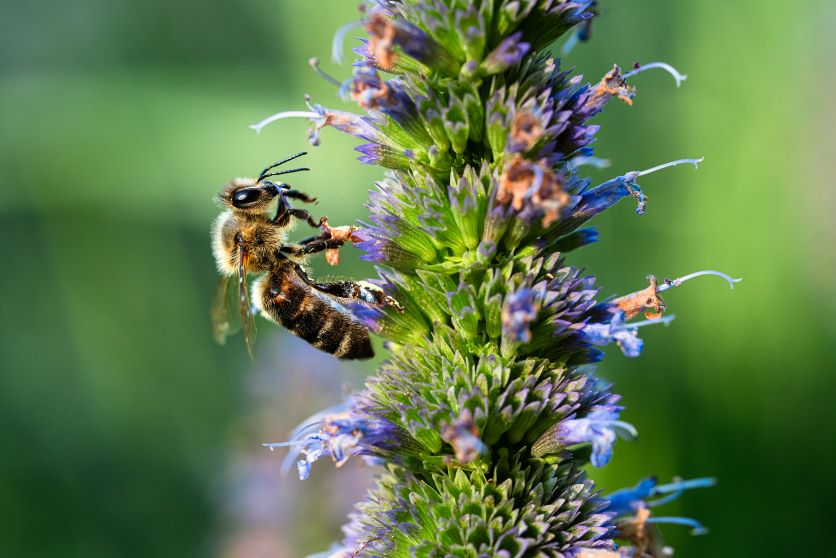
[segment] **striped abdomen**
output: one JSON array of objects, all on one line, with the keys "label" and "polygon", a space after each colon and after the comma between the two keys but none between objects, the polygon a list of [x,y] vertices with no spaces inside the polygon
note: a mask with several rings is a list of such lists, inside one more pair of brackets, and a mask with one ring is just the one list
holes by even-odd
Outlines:
[{"label": "striped abdomen", "polygon": [[258,283],[256,297],[260,300],[262,313],[265,317],[283,326],[315,347],[342,359],[361,359],[370,358],[374,355],[368,331],[349,311],[307,285],[298,278],[293,271],[279,268]]}]

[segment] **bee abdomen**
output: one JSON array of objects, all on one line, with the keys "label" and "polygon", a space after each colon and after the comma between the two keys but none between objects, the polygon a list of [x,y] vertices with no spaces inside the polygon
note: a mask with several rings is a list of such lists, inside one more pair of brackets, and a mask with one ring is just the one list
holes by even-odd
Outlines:
[{"label": "bee abdomen", "polygon": [[270,286],[263,291],[262,308],[269,317],[317,348],[341,359],[361,359],[370,358],[374,355],[368,331],[356,318],[347,311],[325,300],[312,289],[283,278],[270,282]]}]

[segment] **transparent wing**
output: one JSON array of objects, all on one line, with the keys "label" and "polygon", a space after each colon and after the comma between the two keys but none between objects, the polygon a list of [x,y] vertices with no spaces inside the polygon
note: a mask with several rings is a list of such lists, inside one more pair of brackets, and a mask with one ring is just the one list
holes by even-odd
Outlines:
[{"label": "transparent wing", "polygon": [[234,332],[233,325],[230,320],[230,298],[232,277],[224,275],[220,279],[214,296],[212,302],[210,314],[213,333],[215,341],[220,344],[224,344],[227,336]]},{"label": "transparent wing", "polygon": [[256,327],[250,299],[246,268],[248,256],[245,246],[240,245],[238,256],[239,265],[238,282],[238,292],[240,311],[244,334],[247,348],[251,358],[254,358],[254,342],[256,334]]}]

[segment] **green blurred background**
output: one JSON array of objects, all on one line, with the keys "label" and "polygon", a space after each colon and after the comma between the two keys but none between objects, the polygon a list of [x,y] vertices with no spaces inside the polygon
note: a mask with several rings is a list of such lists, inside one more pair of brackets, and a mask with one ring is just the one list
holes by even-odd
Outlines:
[{"label": "green blurred background", "polygon": [[[4,258],[0,390],[0,557],[192,556],[293,557],[328,548],[350,506],[361,495],[368,473],[355,463],[338,472],[324,463],[305,484],[277,473],[282,456],[262,450],[260,442],[281,440],[295,423],[361,383],[373,364],[341,366],[263,322],[255,364],[248,361],[240,339],[223,348],[212,344],[206,313],[216,279],[207,240],[215,190],[233,175],[253,175],[266,163],[307,147],[304,121],[284,121],[256,135],[246,125],[280,109],[302,108],[305,93],[326,104],[339,105],[334,89],[311,73],[306,59],[317,55],[341,79],[350,71],[328,62],[332,32],[356,15],[354,2],[253,0],[111,2],[96,0],[27,2],[12,0],[0,4],[0,236]],[[612,161],[611,169],[591,171],[597,180],[685,156],[706,156],[699,172],[681,166],[642,181],[651,199],[647,216],[637,217],[628,202],[596,220],[603,240],[573,259],[597,275],[606,295],[643,288],[646,273],[669,277],[712,267],[746,278],[734,292],[712,277],[689,283],[666,297],[677,319],[669,329],[645,331],[645,355],[634,361],[612,352],[600,372],[615,383],[642,438],[634,444],[619,443],[612,465],[594,474],[608,489],[633,484],[640,476],[718,476],[718,487],[690,494],[664,512],[701,518],[713,532],[695,539],[676,527],[664,530],[680,556],[836,556],[830,534],[836,463],[834,348],[836,341],[836,229],[834,68],[836,3],[816,0],[791,5],[775,0],[679,2],[609,0],[594,28],[594,41],[573,51],[569,63],[595,81],[613,64],[666,60],[690,75],[680,90],[660,71],[635,78],[640,93],[633,108],[613,103],[600,118],[599,155]],[[380,170],[354,162],[353,141],[328,129],[305,163],[314,169],[291,183],[322,199],[316,211],[341,224],[365,215],[362,201]],[[339,273],[356,276],[373,273],[347,250]],[[317,261],[315,273],[330,273]]]}]

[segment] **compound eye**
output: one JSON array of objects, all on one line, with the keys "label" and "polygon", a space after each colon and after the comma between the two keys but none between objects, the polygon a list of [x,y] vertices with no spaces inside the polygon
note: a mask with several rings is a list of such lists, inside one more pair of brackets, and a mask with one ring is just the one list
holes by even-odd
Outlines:
[{"label": "compound eye", "polygon": [[244,188],[234,193],[232,197],[232,205],[238,208],[242,208],[252,204],[260,199],[261,191],[257,188]]}]

